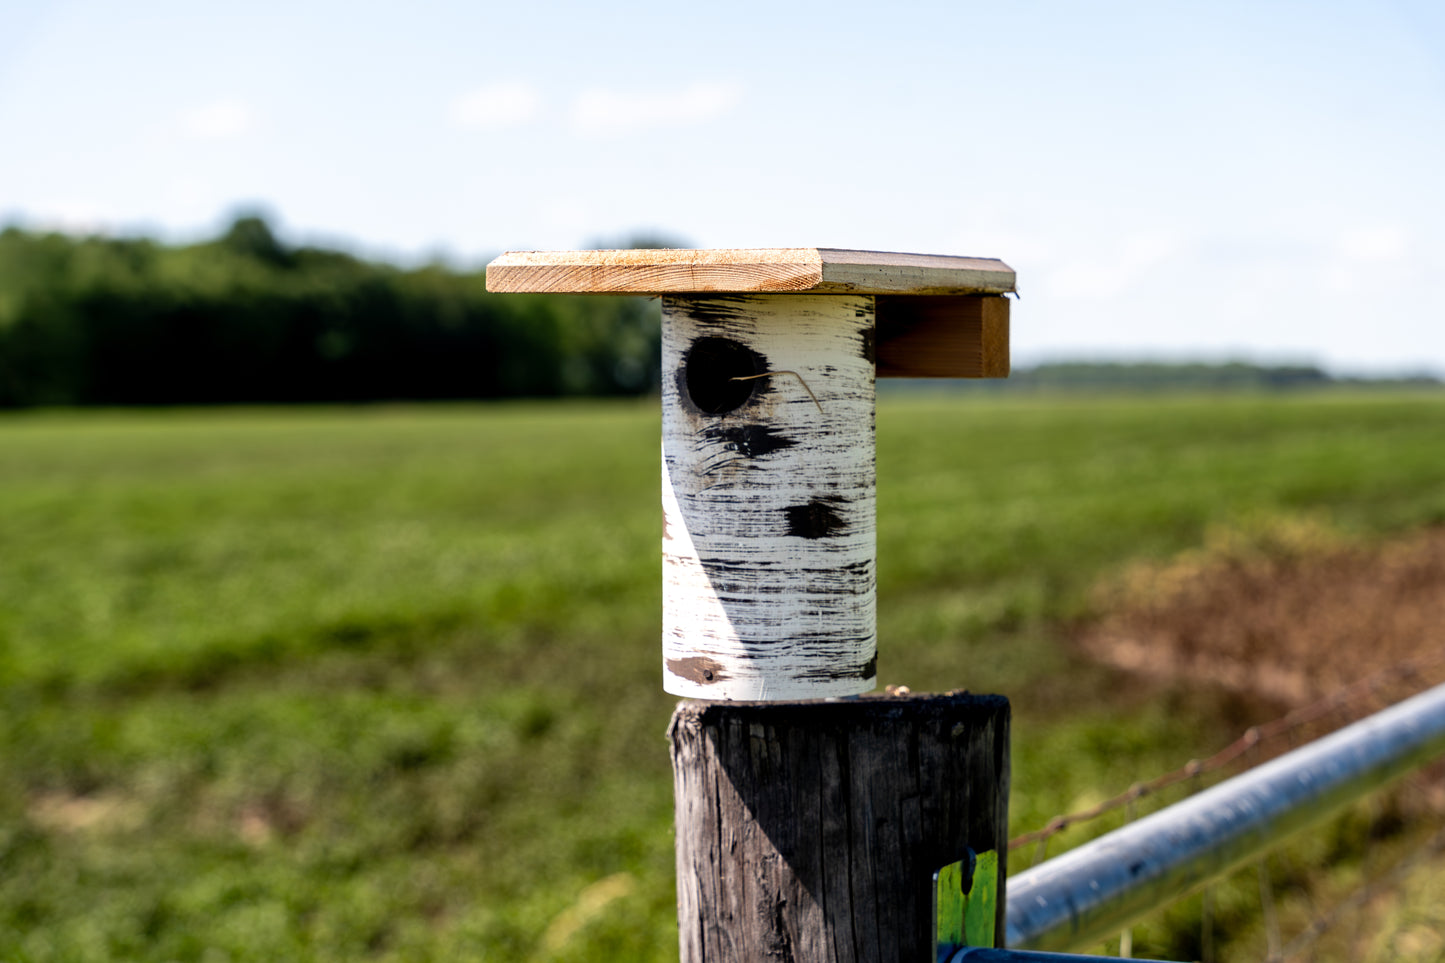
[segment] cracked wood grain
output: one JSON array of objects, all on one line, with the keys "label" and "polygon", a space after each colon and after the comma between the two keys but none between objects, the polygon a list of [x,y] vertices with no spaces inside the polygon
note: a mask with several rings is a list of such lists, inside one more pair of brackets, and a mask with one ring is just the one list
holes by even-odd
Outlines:
[{"label": "cracked wood grain", "polygon": [[[932,873],[972,850],[1006,855],[1009,707],[1002,697],[953,693],[805,703],[682,702],[670,726],[676,797],[676,854],[681,958],[684,963],[802,963],[866,963],[932,959]],[[1003,934],[1004,900],[1000,897],[995,932]]]}]

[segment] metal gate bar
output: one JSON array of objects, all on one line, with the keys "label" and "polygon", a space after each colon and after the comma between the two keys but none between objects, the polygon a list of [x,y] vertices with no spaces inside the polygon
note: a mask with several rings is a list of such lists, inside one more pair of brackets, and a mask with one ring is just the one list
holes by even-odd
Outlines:
[{"label": "metal gate bar", "polygon": [[1054,951],[1084,950],[1112,937],[1142,917],[1270,850],[1288,836],[1322,819],[1395,778],[1445,752],[1445,687],[1444,683],[1319,740],[1015,876],[1007,882],[1006,943],[1009,948]]}]

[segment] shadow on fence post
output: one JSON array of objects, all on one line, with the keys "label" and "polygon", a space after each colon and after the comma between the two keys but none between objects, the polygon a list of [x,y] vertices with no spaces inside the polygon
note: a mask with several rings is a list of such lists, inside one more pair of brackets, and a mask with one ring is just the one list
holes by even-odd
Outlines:
[{"label": "shadow on fence post", "polygon": [[[676,796],[680,942],[682,961],[920,961],[933,959],[934,872],[975,852],[998,854],[998,879],[1006,872],[1009,707],[1005,698],[964,693],[796,703],[680,703],[671,726]],[[1003,900],[998,900],[989,939],[1003,934]]]}]

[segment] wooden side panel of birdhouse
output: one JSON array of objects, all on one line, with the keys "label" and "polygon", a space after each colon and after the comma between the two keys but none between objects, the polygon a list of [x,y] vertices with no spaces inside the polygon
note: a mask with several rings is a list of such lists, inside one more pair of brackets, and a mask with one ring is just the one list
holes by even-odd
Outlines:
[{"label": "wooden side panel of birdhouse", "polygon": [[787,700],[858,694],[875,686],[876,624],[874,402],[874,301],[870,296],[748,295],[663,298],[663,539],[665,689],[673,694],[711,700]]},{"label": "wooden side panel of birdhouse", "polygon": [[1006,378],[1010,373],[1009,300],[1001,296],[945,296],[877,296],[877,377]]}]

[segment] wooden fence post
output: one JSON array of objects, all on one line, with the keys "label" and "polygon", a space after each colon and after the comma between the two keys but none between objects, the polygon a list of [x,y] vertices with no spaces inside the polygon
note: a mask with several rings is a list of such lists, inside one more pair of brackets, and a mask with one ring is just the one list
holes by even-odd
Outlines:
[{"label": "wooden fence post", "polygon": [[[676,802],[676,844],[681,960],[685,963],[728,961],[849,961],[923,961],[933,959],[933,872],[974,852],[996,854],[1000,880],[1006,855],[1009,709],[1005,698],[964,694],[881,697],[793,703],[681,702],[671,725]],[[1003,934],[1003,899],[997,900],[993,934]]]}]

